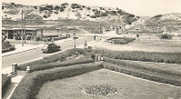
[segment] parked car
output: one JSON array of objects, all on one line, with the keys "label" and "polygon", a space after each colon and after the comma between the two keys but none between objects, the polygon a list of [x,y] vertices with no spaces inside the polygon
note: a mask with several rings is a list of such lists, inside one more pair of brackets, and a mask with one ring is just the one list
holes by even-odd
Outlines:
[{"label": "parked car", "polygon": [[55,43],[51,43],[47,45],[42,48],[42,52],[45,53],[51,53],[56,52],[61,50],[61,47],[55,44]]}]

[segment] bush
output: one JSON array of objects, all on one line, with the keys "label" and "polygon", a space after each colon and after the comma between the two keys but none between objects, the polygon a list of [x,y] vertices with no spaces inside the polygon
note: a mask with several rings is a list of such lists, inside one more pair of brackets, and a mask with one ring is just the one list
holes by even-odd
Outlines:
[{"label": "bush", "polygon": [[2,74],[2,95],[3,97],[6,91],[7,91],[9,86],[10,86],[11,82],[11,77],[10,77],[6,74]]},{"label": "bush", "polygon": [[81,5],[75,3],[74,2],[71,6],[72,9],[81,8]]},{"label": "bush", "polygon": [[[90,58],[84,57],[82,57],[78,59],[73,59],[65,61],[58,63],[52,62],[52,63],[37,65],[32,65],[30,66],[31,72],[36,71],[48,69],[59,67],[63,67],[72,65],[81,64],[90,63],[94,61]],[[19,66],[18,69],[20,70],[24,70],[25,71],[26,70],[26,66]]]},{"label": "bush", "polygon": [[160,39],[172,39],[172,35],[166,34],[162,34],[160,37]]},{"label": "bush", "polygon": [[63,67],[47,70],[39,71],[31,73],[25,76],[16,88],[10,99],[35,99],[35,97],[38,93],[42,85],[48,81],[56,80],[57,79],[61,79],[78,75],[88,72],[89,72],[100,69],[101,67],[102,69],[101,64],[92,64],[94,63],[90,64],[75,65],[67,67]]},{"label": "bush", "polygon": [[10,51],[15,50],[15,46],[12,45],[12,43],[11,45],[9,41],[3,41],[2,44],[2,51],[3,53],[6,52]]}]

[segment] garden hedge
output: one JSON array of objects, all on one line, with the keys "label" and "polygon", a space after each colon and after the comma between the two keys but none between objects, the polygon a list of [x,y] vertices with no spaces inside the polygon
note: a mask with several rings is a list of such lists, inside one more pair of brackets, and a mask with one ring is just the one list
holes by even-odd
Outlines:
[{"label": "garden hedge", "polygon": [[168,63],[172,63],[181,64],[181,53],[177,52],[179,53],[174,52],[176,53],[169,53],[155,52],[151,52],[135,51],[115,51],[103,49],[97,49],[99,50],[94,50],[94,53],[98,53],[103,55],[104,56],[115,59],[128,60],[140,61],[151,62],[155,62]]},{"label": "garden hedge", "polygon": [[[176,70],[171,68],[171,66],[175,65],[176,64],[171,64],[167,65],[169,64],[165,65],[167,64],[162,65],[157,63],[153,63],[139,62],[127,60],[123,60],[108,58],[109,57],[104,57],[104,62],[105,62],[118,65],[125,66],[125,67],[139,69],[148,70],[152,72],[159,72],[167,75],[171,75],[180,76],[181,78],[181,74],[180,70]],[[179,66],[178,64],[177,67]],[[174,66],[173,68],[175,68]]]},{"label": "garden hedge", "polygon": [[[70,66],[71,65],[82,64],[94,62],[92,61],[94,60],[88,57],[79,57],[81,58],[68,60],[61,62],[53,62],[45,64],[30,65],[31,72],[36,71],[48,69],[59,67]],[[20,70],[24,70],[25,71],[26,70],[26,66],[18,66],[19,71]]]},{"label": "garden hedge", "polygon": [[107,39],[107,41],[115,44],[127,44],[134,41],[135,39],[135,38],[121,37],[115,37]]},{"label": "garden hedge", "polygon": [[58,79],[62,79],[68,77],[70,77],[82,74],[88,72],[90,72],[96,70],[103,68],[102,67],[100,63],[92,63],[88,64],[75,65],[67,67],[62,67],[51,69],[39,71],[31,73],[25,76],[16,88],[10,99],[35,99],[35,98],[39,91],[41,87],[45,82],[54,80]]},{"label": "garden hedge", "polygon": [[9,85],[10,87],[11,81],[11,77],[6,74],[2,74],[2,96],[4,96],[4,95],[8,89]]}]

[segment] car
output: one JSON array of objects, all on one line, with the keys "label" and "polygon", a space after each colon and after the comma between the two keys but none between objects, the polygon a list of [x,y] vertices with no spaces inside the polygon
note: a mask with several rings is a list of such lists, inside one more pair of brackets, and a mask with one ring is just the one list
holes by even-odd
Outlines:
[{"label": "car", "polygon": [[41,49],[43,53],[51,53],[56,52],[61,50],[61,47],[55,44],[55,43],[51,43],[45,46]]}]

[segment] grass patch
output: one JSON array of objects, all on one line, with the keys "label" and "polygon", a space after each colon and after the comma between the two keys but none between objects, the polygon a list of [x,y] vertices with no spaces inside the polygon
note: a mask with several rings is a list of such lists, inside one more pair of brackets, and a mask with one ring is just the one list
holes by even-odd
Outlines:
[{"label": "grass patch", "polygon": [[44,84],[41,88],[37,96],[36,95],[36,99],[120,99],[121,96],[121,99],[145,99],[146,96],[146,99],[159,99],[162,97],[168,99],[168,97],[172,97],[175,98],[179,96],[181,91],[178,86],[172,86],[165,84],[156,83],[151,81],[140,79],[133,77],[117,72],[105,69],[99,69],[101,70],[96,70],[91,72],[76,76],[64,79],[58,79],[54,81],[50,81]]},{"label": "grass patch", "polygon": [[131,75],[145,79],[146,79],[158,82],[170,84],[178,86],[181,86],[181,77],[180,79],[181,73],[179,72],[171,71],[162,69],[158,66],[159,67],[150,67],[149,65],[149,67],[145,64],[136,64],[135,62],[125,61],[121,60],[123,61],[112,59],[107,59],[106,62],[103,63],[104,68],[118,72],[124,73],[130,75]]}]

